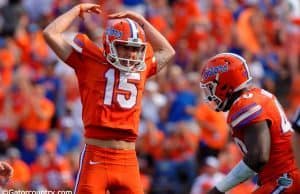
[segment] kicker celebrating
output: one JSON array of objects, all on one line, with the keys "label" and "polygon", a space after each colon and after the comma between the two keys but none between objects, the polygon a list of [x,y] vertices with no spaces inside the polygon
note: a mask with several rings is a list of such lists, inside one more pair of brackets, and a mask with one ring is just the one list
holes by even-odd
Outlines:
[{"label": "kicker celebrating", "polygon": [[175,51],[168,42],[145,18],[133,12],[126,11],[109,15],[109,20],[103,36],[103,48],[99,47],[84,34],[78,34],[69,45],[62,35],[74,20],[85,13],[101,13],[100,5],[86,3],[77,5],[48,25],[44,31],[44,35],[48,44],[58,56],[75,70],[78,80],[81,99],[83,106],[83,119],[85,131],[85,144],[80,159],[80,166],[74,190],[74,194],[106,194],[107,190],[111,194],[142,194],[138,163],[135,151],[135,142],[137,138],[142,96],[146,80],[172,61]]}]

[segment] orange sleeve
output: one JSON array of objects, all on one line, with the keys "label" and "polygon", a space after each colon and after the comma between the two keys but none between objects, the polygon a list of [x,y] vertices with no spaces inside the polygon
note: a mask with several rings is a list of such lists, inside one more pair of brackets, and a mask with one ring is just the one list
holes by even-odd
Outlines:
[{"label": "orange sleeve", "polygon": [[51,123],[51,119],[54,113],[55,109],[54,104],[50,101],[46,99],[43,99],[40,103],[40,104],[43,114],[44,114],[48,117],[42,119],[34,112],[36,111],[31,110],[28,116],[24,119],[22,123],[22,127],[27,130],[34,131],[44,132],[48,131]]},{"label": "orange sleeve", "polygon": [[79,65],[83,64],[84,59],[86,55],[89,51],[89,47],[91,47],[94,45],[92,41],[84,34],[77,34],[74,38],[71,43],[70,43],[73,49],[72,52],[65,62],[69,65],[75,69],[77,69]]},{"label": "orange sleeve", "polygon": [[74,49],[73,49],[70,55],[65,62],[67,64],[72,67],[72,68],[77,69],[81,62],[82,64],[83,62],[83,56]]},{"label": "orange sleeve", "polygon": [[269,114],[265,114],[265,110],[264,107],[268,106],[268,102],[264,102],[264,105],[261,104],[263,103],[259,101],[257,97],[254,96],[253,98],[242,98],[233,105],[230,111],[227,119],[232,129],[239,129],[244,127],[261,121],[268,120],[273,120],[267,115]]},{"label": "orange sleeve", "polygon": [[78,53],[73,49],[72,53],[70,55],[65,62],[65,63],[69,65],[75,69],[77,69],[75,68],[79,65],[77,64],[82,61],[82,58],[79,53]]}]

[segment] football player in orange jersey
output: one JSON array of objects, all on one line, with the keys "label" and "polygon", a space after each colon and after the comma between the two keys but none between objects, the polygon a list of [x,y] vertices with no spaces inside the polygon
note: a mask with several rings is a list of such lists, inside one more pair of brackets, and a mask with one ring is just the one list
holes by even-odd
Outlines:
[{"label": "football player in orange jersey", "polygon": [[74,190],[74,194],[104,194],[108,192],[112,194],[143,194],[135,150],[135,142],[138,132],[139,118],[141,110],[141,101],[146,79],[155,74],[166,65],[170,63],[175,54],[174,50],[165,38],[143,17],[133,12],[126,11],[110,15],[110,19],[103,35],[103,49],[91,41],[86,35],[78,34],[70,45],[65,41],[62,34],[73,21],[84,13],[101,13],[99,5],[86,3],[77,5],[48,25],[44,31],[45,40],[58,56],[75,70],[78,80],[81,99],[83,106],[83,119],[85,131],[85,145],[80,158],[80,166]]},{"label": "football player in orange jersey", "polygon": [[204,65],[201,74],[201,86],[204,90],[207,98],[215,107],[216,111],[229,111],[227,121],[231,128],[232,138],[244,154],[243,159],[229,172],[227,176],[212,189],[208,194],[216,194],[225,193],[235,186],[258,174],[258,188],[252,193],[259,194],[263,194],[270,193],[274,194],[283,193],[299,193],[300,189],[300,173],[296,166],[295,160],[292,150],[291,141],[293,130],[281,106],[274,95],[264,90],[251,85],[251,78],[246,61],[241,56],[231,53],[221,53],[209,59]]}]

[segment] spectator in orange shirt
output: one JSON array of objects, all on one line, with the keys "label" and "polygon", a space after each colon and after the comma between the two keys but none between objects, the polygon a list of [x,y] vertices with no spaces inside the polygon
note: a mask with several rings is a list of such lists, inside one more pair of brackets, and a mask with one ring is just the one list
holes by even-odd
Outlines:
[{"label": "spectator in orange shirt", "polygon": [[9,87],[11,84],[12,83],[13,69],[16,62],[17,55],[16,53],[15,46],[11,38],[4,38],[0,37],[0,81],[0,85],[5,87]]},{"label": "spectator in orange shirt", "polygon": [[232,32],[233,22],[233,16],[231,12],[225,4],[224,0],[213,0],[211,4],[211,8],[208,14],[209,19],[211,24],[211,32],[212,36],[216,39],[217,43],[223,45],[227,45],[230,41]]},{"label": "spectator in orange shirt", "polygon": [[222,113],[215,112],[208,104],[204,103],[200,103],[196,108],[195,117],[201,129],[200,134],[200,140],[197,154],[197,158],[201,164],[203,159],[204,159],[209,156],[213,156],[217,157],[220,151],[223,149],[227,142],[229,134],[225,117]]},{"label": "spectator in orange shirt", "polygon": [[39,155],[37,159],[31,166],[31,171],[33,175],[32,179],[32,183],[33,189],[37,189],[41,187],[52,190],[65,189],[69,189],[73,186],[72,175],[69,161],[65,158],[57,154],[56,149],[57,148],[55,143],[51,141],[47,141],[42,147]]},{"label": "spectator in orange shirt", "polygon": [[137,151],[141,154],[147,153],[148,154],[156,160],[161,158],[162,156],[162,151],[161,147],[162,143],[163,142],[165,137],[163,133],[163,132],[158,129],[157,128],[154,123],[150,121],[146,121],[145,126],[145,132],[139,136],[139,137],[137,140]]},{"label": "spectator in orange shirt", "polygon": [[19,110],[18,109],[18,100],[19,100],[17,92],[15,87],[11,87],[11,89],[7,88],[0,92],[0,129],[1,133],[3,131],[7,136],[10,142],[17,142],[18,140],[18,130],[19,122],[21,115]]},{"label": "spectator in orange shirt", "polygon": [[237,31],[239,40],[244,48],[252,53],[257,54],[261,51],[261,42],[265,37],[264,30],[262,26],[264,26],[264,16],[262,12],[259,9],[257,5],[253,3],[253,4],[249,5],[240,15],[237,22]]},{"label": "spectator in orange shirt", "polygon": [[168,37],[171,29],[170,30],[169,21],[170,17],[169,17],[171,13],[170,12],[167,4],[167,0],[159,0],[161,1],[153,0],[148,0],[146,14],[147,18],[152,25],[166,37]]},{"label": "spectator in orange shirt", "polygon": [[195,131],[197,130],[197,126],[194,125],[194,123],[182,121],[179,121],[174,125],[168,138],[172,145],[173,152],[172,159],[174,159],[178,161],[183,161],[191,159],[196,151],[197,145],[198,134]]},{"label": "spectator in orange shirt", "polygon": [[22,120],[21,121],[21,128],[25,131],[29,131],[34,132],[37,136],[38,144],[40,145],[45,141],[46,135],[48,132],[50,128],[52,116],[54,115],[54,105],[51,101],[46,98],[44,94],[45,90],[42,86],[42,85],[32,82],[33,86],[30,86],[29,90],[25,91],[26,99],[27,99],[24,110],[24,116]]},{"label": "spectator in orange shirt", "polygon": [[20,159],[20,153],[18,149],[12,147],[7,150],[8,159],[8,163],[11,165],[14,170],[14,173],[11,179],[11,183],[14,183],[11,185],[9,185],[9,187],[13,187],[15,189],[24,189],[28,188],[31,178],[30,168],[29,167],[25,162]]},{"label": "spectator in orange shirt", "polygon": [[193,0],[176,0],[172,6],[173,11],[173,15],[174,25],[172,29],[174,30],[173,35],[170,36],[170,41],[172,44],[176,44],[179,39],[183,38],[188,37],[188,34],[186,34],[186,30],[189,26],[191,24],[195,21],[197,21],[201,15],[200,13],[200,9],[198,8],[197,1]]}]

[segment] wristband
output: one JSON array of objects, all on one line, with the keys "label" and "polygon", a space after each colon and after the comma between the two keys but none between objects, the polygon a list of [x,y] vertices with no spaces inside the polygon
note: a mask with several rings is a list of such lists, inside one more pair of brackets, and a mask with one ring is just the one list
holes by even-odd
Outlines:
[{"label": "wristband", "polygon": [[216,184],[216,188],[221,192],[225,192],[229,190],[235,186],[245,181],[256,174],[256,172],[251,169],[242,159],[229,173],[224,179],[220,182]]}]

